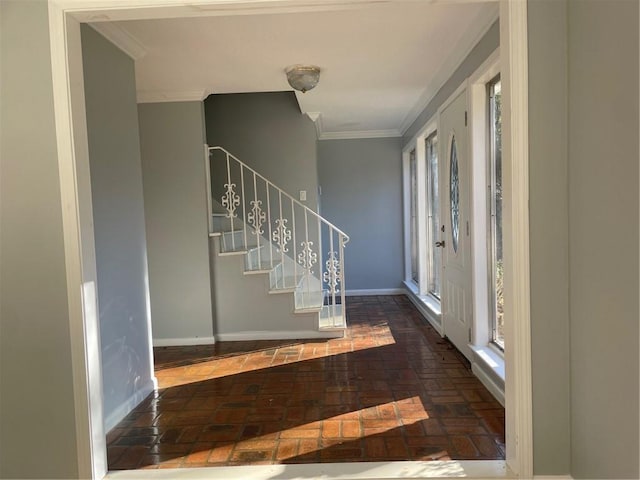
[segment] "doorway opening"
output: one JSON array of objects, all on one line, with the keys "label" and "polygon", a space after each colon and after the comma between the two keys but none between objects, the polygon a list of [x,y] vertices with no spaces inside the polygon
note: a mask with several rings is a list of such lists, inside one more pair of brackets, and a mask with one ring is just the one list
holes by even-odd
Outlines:
[{"label": "doorway opening", "polygon": [[[149,0],[141,7],[140,2],[126,6],[121,2],[107,3],[97,8],[94,3],[56,1],[50,2],[50,20],[56,117],[59,148],[61,193],[65,204],[71,206],[63,214],[71,327],[73,351],[74,381],[76,387],[76,419],[78,438],[78,456],[81,475],[102,479],[106,471],[105,438],[102,423],[99,352],[97,348],[95,294],[91,295],[91,285],[95,286],[95,254],[89,246],[92,239],[91,212],[87,210],[90,188],[82,92],[76,91],[82,72],[79,56],[79,24],[101,15],[114,19],[146,18],[171,15],[194,15],[194,9],[189,6]],[[511,106],[504,119],[506,189],[505,194],[511,201],[505,215],[506,264],[505,313],[518,321],[505,330],[505,360],[508,376],[510,368],[514,382],[509,383],[505,393],[507,401],[507,464],[521,476],[531,475],[531,433],[530,344],[528,336],[528,295],[527,204],[526,96],[526,2],[511,3],[501,2],[502,44],[508,46],[503,90],[506,104]],[[448,468],[472,472],[478,465],[458,464],[425,468],[424,475],[442,475]],[[296,8],[292,2],[278,2],[280,8]],[[210,0],[198,3],[216,6],[222,2]],[[238,10],[253,7],[238,2]],[[505,471],[504,464],[491,469]],[[371,473],[379,467],[371,466]]]}]

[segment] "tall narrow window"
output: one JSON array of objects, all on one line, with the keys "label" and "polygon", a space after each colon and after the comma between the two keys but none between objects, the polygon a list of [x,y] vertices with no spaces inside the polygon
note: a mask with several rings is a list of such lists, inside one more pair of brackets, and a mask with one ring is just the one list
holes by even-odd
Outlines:
[{"label": "tall narrow window", "polygon": [[503,262],[502,219],[503,205],[502,197],[503,193],[502,170],[502,151],[501,83],[499,75],[487,84],[488,92],[489,140],[489,180],[490,240],[489,269],[492,277],[490,302],[492,318],[492,341],[504,350],[504,331]]},{"label": "tall narrow window", "polygon": [[427,165],[427,190],[428,200],[427,204],[428,224],[428,245],[427,249],[428,257],[428,292],[439,300],[441,291],[440,278],[442,248],[436,247],[435,243],[439,240],[439,227],[440,223],[439,216],[438,167],[437,142],[437,132],[433,132],[425,141]]},{"label": "tall narrow window", "polygon": [[416,284],[419,284],[419,275],[418,236],[418,219],[417,215],[418,205],[417,182],[417,166],[416,151],[412,150],[410,153],[410,157],[409,161],[410,165],[410,229],[411,255],[411,277]]}]

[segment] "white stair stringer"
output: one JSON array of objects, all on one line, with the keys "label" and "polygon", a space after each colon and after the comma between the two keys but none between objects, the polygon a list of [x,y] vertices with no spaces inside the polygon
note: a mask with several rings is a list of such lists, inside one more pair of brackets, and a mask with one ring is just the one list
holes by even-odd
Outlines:
[{"label": "white stair stringer", "polygon": [[328,323],[322,319],[323,315],[322,308],[306,311],[295,308],[295,290],[282,292],[287,294],[273,294],[279,293],[277,288],[271,288],[270,274],[245,274],[246,260],[243,255],[220,255],[221,237],[212,237],[212,278],[216,293],[215,305],[216,315],[215,331],[218,340],[300,339],[307,338],[334,338],[343,336],[344,328],[320,328]]}]

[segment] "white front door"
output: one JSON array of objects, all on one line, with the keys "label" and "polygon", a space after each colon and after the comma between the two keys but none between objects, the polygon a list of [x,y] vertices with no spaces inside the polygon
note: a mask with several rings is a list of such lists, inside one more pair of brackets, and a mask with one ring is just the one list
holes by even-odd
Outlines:
[{"label": "white front door", "polygon": [[443,273],[441,306],[442,312],[442,322],[444,333],[467,358],[471,359],[472,352],[469,346],[472,323],[472,295],[469,211],[470,187],[470,174],[468,148],[468,139],[466,123],[467,97],[465,89],[440,112],[440,182],[441,208],[441,238],[444,242],[443,246]]}]

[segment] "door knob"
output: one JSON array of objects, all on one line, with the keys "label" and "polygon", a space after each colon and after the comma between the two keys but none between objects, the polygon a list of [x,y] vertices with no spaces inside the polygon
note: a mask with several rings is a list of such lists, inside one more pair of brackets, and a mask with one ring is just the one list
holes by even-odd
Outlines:
[{"label": "door knob", "polygon": [[439,241],[435,242],[435,246],[438,247],[443,247],[444,249],[445,243],[444,239],[443,241]]}]

